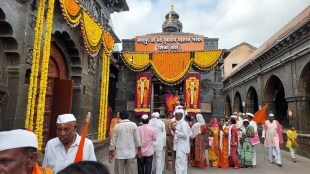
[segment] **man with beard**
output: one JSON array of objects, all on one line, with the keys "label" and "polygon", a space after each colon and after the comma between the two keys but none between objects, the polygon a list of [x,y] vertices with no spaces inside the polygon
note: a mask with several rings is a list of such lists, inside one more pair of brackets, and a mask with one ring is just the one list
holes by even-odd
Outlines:
[{"label": "man with beard", "polygon": [[[75,162],[74,161],[77,153],[81,138],[81,136],[77,134],[76,130],[77,126],[76,123],[76,119],[73,114],[64,114],[58,116],[56,124],[56,131],[57,137],[49,140],[46,146],[44,160],[42,165],[52,168],[54,174]],[[84,144],[83,157],[83,161],[96,161],[96,159],[94,151],[94,147],[92,141],[86,138]]]}]

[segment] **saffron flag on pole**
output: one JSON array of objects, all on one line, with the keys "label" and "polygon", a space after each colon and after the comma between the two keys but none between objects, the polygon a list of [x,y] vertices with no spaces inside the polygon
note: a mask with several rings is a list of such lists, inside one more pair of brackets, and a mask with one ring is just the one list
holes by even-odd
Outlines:
[{"label": "saffron flag on pole", "polygon": [[81,138],[78,149],[75,159],[74,163],[75,163],[79,162],[83,160],[83,152],[85,139],[88,131],[88,126],[91,114],[92,113],[88,112],[84,125],[81,136]]},{"label": "saffron flag on pole", "polygon": [[266,104],[265,106],[261,108],[261,109],[254,114],[254,118],[253,119],[257,124],[262,123],[264,126],[265,122],[267,109],[269,104]]}]

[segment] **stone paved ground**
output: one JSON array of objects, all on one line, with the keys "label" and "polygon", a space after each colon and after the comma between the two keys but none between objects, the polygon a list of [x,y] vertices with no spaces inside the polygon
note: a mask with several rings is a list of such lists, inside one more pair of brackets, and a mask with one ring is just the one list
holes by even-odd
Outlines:
[{"label": "stone paved ground", "polygon": [[[204,169],[189,168],[188,173],[191,174],[204,174],[208,173],[217,174],[306,174],[310,173],[310,159],[305,158],[300,156],[297,156],[297,162],[295,163],[292,162],[289,153],[285,151],[281,151],[283,167],[279,167],[275,164],[271,164],[268,159],[267,152],[263,147],[263,145],[257,145],[256,149],[257,155],[257,166],[253,168],[237,169],[230,168],[225,170],[218,168],[212,168],[208,167]],[[112,174],[114,173],[113,171],[113,167],[106,159],[104,162],[109,168]],[[165,174],[173,174],[173,170],[167,170],[166,169]],[[137,171],[134,173],[138,173]]]}]

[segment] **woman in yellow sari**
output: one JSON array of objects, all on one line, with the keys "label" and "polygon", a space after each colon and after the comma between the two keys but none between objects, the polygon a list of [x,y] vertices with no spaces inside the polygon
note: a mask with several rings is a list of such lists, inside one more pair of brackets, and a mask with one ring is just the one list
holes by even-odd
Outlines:
[{"label": "woman in yellow sari", "polygon": [[289,130],[286,132],[287,138],[287,140],[286,147],[290,149],[290,151],[293,163],[294,162],[296,162],[295,153],[295,151],[298,146],[298,144],[296,142],[297,137],[297,133],[294,126],[292,125],[291,125]]},{"label": "woman in yellow sari", "polygon": [[219,130],[218,121],[214,118],[213,117],[209,123],[208,133],[209,135],[209,145],[208,149],[209,165],[214,168],[214,167],[218,167],[219,155]]},{"label": "woman in yellow sari", "polygon": [[116,112],[115,116],[116,117],[111,120],[110,129],[109,136],[112,137],[115,126],[119,123],[120,123],[121,119],[120,118],[120,113],[118,112]]}]

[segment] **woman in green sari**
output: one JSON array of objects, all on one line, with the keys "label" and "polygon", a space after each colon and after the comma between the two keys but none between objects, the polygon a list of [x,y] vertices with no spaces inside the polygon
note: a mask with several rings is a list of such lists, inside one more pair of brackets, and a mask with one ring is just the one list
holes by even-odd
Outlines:
[{"label": "woman in green sari", "polygon": [[241,161],[241,167],[252,167],[253,165],[252,163],[254,151],[254,145],[251,144],[249,139],[254,137],[254,129],[253,127],[249,125],[249,121],[246,119],[242,121],[245,129],[243,133],[243,135],[241,141],[242,145],[241,154],[240,163]]}]

